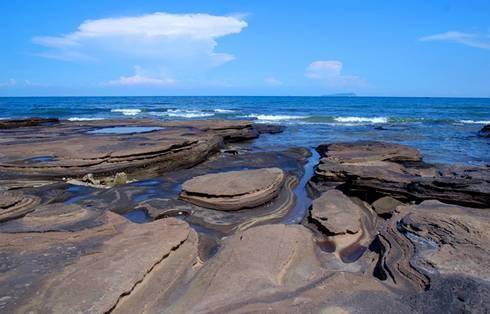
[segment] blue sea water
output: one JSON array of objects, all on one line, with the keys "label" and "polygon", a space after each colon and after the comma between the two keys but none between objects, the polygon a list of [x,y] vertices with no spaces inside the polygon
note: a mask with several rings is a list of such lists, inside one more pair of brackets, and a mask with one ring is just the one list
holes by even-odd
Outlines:
[{"label": "blue sea water", "polygon": [[490,98],[409,98],[387,97],[24,97],[17,98],[0,98],[0,119],[32,117],[56,117],[74,121],[81,120],[117,118],[151,118],[167,120],[184,119],[245,119],[263,123],[275,123],[287,125],[286,131],[281,134],[264,136],[253,144],[259,149],[280,149],[293,146],[313,147],[321,143],[339,141],[368,140],[380,140],[411,145],[421,150],[426,160],[430,162],[462,163],[480,165],[490,164],[490,139],[477,136],[477,131],[490,122]]}]

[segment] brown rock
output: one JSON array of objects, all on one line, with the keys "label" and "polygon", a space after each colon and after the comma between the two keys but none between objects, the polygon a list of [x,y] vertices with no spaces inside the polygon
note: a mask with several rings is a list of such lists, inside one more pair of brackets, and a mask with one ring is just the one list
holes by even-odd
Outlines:
[{"label": "brown rock", "polygon": [[27,195],[22,194],[24,193],[13,191],[0,191],[0,222],[1,222],[21,217],[34,210],[35,206],[39,204],[40,200],[38,197]]},{"label": "brown rock", "polygon": [[408,234],[409,239],[418,247],[420,252],[416,264],[420,268],[429,272],[434,270],[445,275],[457,275],[470,276],[490,282],[490,252],[489,248],[490,238],[490,213],[486,210],[480,210],[445,204],[438,201],[430,200],[417,205],[407,206],[402,206],[401,210],[406,212],[401,222],[401,226]]},{"label": "brown rock", "polygon": [[[237,141],[255,138],[260,135],[251,122],[214,120],[170,122],[134,119],[121,121],[113,120],[73,122],[64,121],[48,128],[28,127],[12,130],[0,131],[0,172],[16,177],[20,174],[31,178],[60,177],[80,178],[91,172],[95,178],[113,175],[118,172],[125,172],[129,175],[137,172],[140,175],[157,171],[173,170],[180,167],[189,167],[202,161],[222,147],[224,141]],[[136,128],[126,134],[93,134],[94,130],[129,127]],[[151,132],[139,133],[135,131],[139,127],[159,127]]]},{"label": "brown rock", "polygon": [[377,199],[372,205],[373,208],[378,215],[385,215],[390,214],[395,210],[397,206],[403,205],[403,203],[391,197],[388,196]]},{"label": "brown rock", "polygon": [[[0,233],[0,242],[2,273],[0,292],[2,296],[0,311],[11,313],[37,312],[42,313],[104,313],[118,309],[119,305],[124,303],[128,309],[141,310],[153,303],[156,290],[162,297],[193,263],[197,253],[197,235],[185,222],[171,218],[165,219],[142,225],[130,223],[119,215],[106,211],[102,216],[102,224],[85,223],[85,228],[77,228],[74,223],[79,218],[73,220],[71,225],[60,226],[54,217],[63,215],[54,213],[49,220],[39,229],[40,216],[34,225],[31,217],[25,228],[14,233]],[[35,230],[48,230],[53,232],[36,232]],[[84,214],[77,217],[88,217]]]},{"label": "brown rock", "polygon": [[329,190],[313,201],[311,213],[311,218],[327,229],[329,233],[336,234],[344,234],[349,233],[351,234],[359,232],[360,228],[361,209],[339,190]]},{"label": "brown rock", "polygon": [[284,225],[278,224],[254,227],[234,235],[226,240],[217,256],[207,262],[200,270],[177,301],[165,308],[167,313],[228,312],[247,304],[260,303],[286,298],[292,293],[323,277],[325,272],[316,254],[312,234],[309,230],[299,225]]},{"label": "brown rock", "polygon": [[45,124],[53,123],[57,123],[60,121],[56,118],[28,118],[30,119],[10,120],[0,120],[0,129],[10,129],[24,127],[37,126]]},{"label": "brown rock", "polygon": [[372,202],[384,195],[405,201],[420,201],[428,199],[436,199],[450,203],[475,207],[487,207],[490,202],[490,167],[475,167],[456,165],[433,165],[424,163],[420,158],[420,154],[414,149],[403,145],[375,142],[356,142],[352,143],[339,143],[319,146],[318,150],[323,157],[316,170],[312,185],[321,191],[337,186],[342,185],[352,193],[356,193],[363,196],[366,201]]},{"label": "brown rock", "polygon": [[326,144],[320,145],[317,149],[320,154],[330,157],[329,159],[341,161],[345,163],[351,163],[375,161],[381,161],[402,162],[413,161],[411,162],[421,161],[421,155],[416,149],[402,145],[389,143],[370,141],[357,141],[359,142]]},{"label": "brown rock", "polygon": [[245,208],[252,208],[265,203],[269,201],[278,194],[285,180],[285,174],[280,168],[264,168],[262,169],[235,171],[199,176],[185,182],[182,186],[181,198],[199,206],[222,210],[237,210]]}]

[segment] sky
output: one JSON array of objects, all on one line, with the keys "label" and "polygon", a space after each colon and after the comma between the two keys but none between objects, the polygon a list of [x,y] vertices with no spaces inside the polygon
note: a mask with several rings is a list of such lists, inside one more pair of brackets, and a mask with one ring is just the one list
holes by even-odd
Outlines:
[{"label": "sky", "polygon": [[316,1],[202,0],[188,1],[62,0],[0,1],[0,96],[4,96],[217,95],[324,95],[347,93],[369,96],[476,97],[490,97],[490,0],[460,1]]}]

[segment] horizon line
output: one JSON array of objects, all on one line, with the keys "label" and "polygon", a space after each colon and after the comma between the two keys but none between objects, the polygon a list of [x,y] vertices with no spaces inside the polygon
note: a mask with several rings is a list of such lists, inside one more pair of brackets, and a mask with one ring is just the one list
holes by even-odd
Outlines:
[{"label": "horizon line", "polygon": [[34,95],[20,96],[0,96],[0,98],[67,98],[71,97],[76,98],[104,98],[127,97],[294,97],[329,98],[456,98],[469,99],[467,98],[476,99],[490,99],[490,96],[384,96],[376,95],[378,96],[360,95],[349,96],[323,95],[48,95],[38,96]]}]

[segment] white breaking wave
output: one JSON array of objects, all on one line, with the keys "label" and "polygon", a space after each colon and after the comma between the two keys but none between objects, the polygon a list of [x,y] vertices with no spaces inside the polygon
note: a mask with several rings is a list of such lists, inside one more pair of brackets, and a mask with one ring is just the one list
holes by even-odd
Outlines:
[{"label": "white breaking wave", "polygon": [[345,123],[386,123],[388,122],[388,118],[384,117],[375,117],[371,118],[363,117],[358,117],[352,116],[350,117],[340,117],[334,118],[335,121]]},{"label": "white breaking wave", "polygon": [[306,116],[301,116],[281,115],[265,115],[255,114],[251,114],[244,117],[251,118],[256,118],[257,120],[270,121],[276,121],[291,120],[309,118]]},{"label": "white breaking wave", "polygon": [[67,120],[72,121],[91,121],[104,120],[104,118],[88,117],[70,117],[72,118],[68,118]]},{"label": "white breaking wave", "polygon": [[151,112],[148,114],[159,116],[175,117],[188,118],[192,118],[209,117],[214,116],[214,113],[208,113],[196,110],[190,110],[170,109],[165,112]]},{"label": "white breaking wave", "polygon": [[111,112],[113,112],[122,113],[123,115],[132,116],[136,115],[142,112],[141,111],[140,109],[126,109],[122,108],[124,109],[112,109]]},{"label": "white breaking wave", "polygon": [[217,113],[231,113],[235,112],[235,110],[227,109],[214,109],[213,111]]},{"label": "white breaking wave", "polygon": [[477,121],[473,120],[459,120],[460,123],[471,124],[490,124],[490,120],[475,120]]}]

